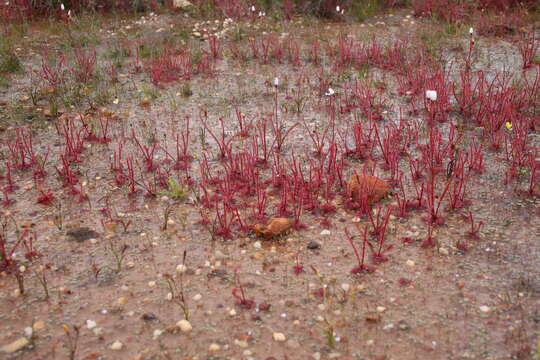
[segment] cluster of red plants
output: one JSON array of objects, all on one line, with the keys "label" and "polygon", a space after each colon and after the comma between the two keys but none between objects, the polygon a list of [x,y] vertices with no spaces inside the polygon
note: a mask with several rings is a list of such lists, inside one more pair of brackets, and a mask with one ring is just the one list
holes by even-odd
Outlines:
[{"label": "cluster of red plants", "polygon": [[[231,115],[215,118],[203,107],[198,115],[199,144],[197,149],[191,118],[185,118],[173,127],[161,130],[140,128],[127,131],[118,117],[105,110],[84,114],[67,114],[54,122],[61,143],[60,150],[54,153],[35,142],[30,129],[15,129],[11,141],[6,142],[0,179],[3,193],[2,204],[8,208],[14,200],[11,196],[31,170],[36,187],[38,204],[49,205],[56,197],[44,184],[50,169],[55,170],[64,193],[79,202],[90,199],[84,187],[82,166],[91,143],[110,156],[108,179],[133,197],[142,194],[153,197],[177,184],[189,186],[201,217],[200,223],[209,229],[213,237],[231,239],[274,217],[289,218],[296,229],[301,229],[309,215],[328,228],[333,226],[331,216],[341,205],[366,222],[357,228],[361,241],[360,247],[347,227],[344,231],[357,259],[353,273],[368,272],[387,260],[392,244],[388,225],[392,217],[407,217],[413,212],[421,214],[428,229],[422,247],[435,247],[435,230],[444,224],[446,215],[453,212],[465,213],[470,226],[467,239],[478,238],[482,224],[469,207],[472,200],[471,183],[486,170],[484,158],[488,151],[496,153],[506,169],[500,180],[529,196],[538,196],[540,177],[539,149],[530,136],[539,126],[535,110],[540,92],[540,69],[531,69],[517,76],[501,71],[489,75],[475,68],[474,60],[470,55],[474,47],[472,35],[469,54],[459,62],[457,72],[445,68],[424,49],[396,41],[386,45],[374,38],[364,43],[342,35],[322,50],[317,40],[304,50],[294,38],[281,39],[272,32],[248,43],[246,50],[234,47],[233,56],[243,61],[254,59],[262,64],[287,62],[297,67],[307,61],[316,65],[327,64],[335,71],[353,68],[373,67],[384,71],[384,77],[349,80],[334,85],[324,71],[312,79],[301,72],[295,81],[285,84],[278,78],[266,83],[266,96],[274,100],[270,111],[248,116],[237,105]],[[143,65],[157,87],[179,79],[189,79],[192,73],[212,74],[222,48],[217,38],[210,38],[208,49],[195,65],[190,51],[167,49]],[[66,71],[61,57],[54,66],[45,61],[37,72],[44,83],[55,88],[63,82]],[[95,60],[95,51],[76,53],[75,79],[83,83],[92,77]],[[387,98],[387,76],[395,80],[397,94],[403,101],[396,119]],[[395,204],[378,204],[384,194],[376,197],[366,183],[381,185],[381,180],[394,192]],[[302,98],[314,97],[313,106],[325,118],[321,123],[302,117]],[[254,305],[238,279],[233,295],[239,305],[249,309]],[[533,37],[522,50],[525,68],[533,67],[530,61],[537,46]],[[467,141],[466,132],[478,127],[483,141]],[[294,143],[301,130],[306,134],[307,145]],[[464,238],[455,245],[464,252],[469,248]],[[294,272],[301,275],[303,268],[297,255]],[[13,250],[2,250],[5,262]],[[103,214],[112,219],[108,204]]]}]

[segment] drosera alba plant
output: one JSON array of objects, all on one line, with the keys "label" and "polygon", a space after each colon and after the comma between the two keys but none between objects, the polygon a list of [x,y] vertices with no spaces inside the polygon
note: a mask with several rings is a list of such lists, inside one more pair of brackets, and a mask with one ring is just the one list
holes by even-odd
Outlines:
[{"label": "drosera alba plant", "polygon": [[187,254],[187,250],[184,250],[181,264],[177,266],[176,271],[177,275],[176,277],[170,274],[163,274],[163,277],[166,281],[169,292],[167,295],[167,299],[177,304],[180,308],[182,312],[184,319],[189,321],[190,312],[189,309],[185,294],[184,277],[186,274],[187,269],[186,262]]}]

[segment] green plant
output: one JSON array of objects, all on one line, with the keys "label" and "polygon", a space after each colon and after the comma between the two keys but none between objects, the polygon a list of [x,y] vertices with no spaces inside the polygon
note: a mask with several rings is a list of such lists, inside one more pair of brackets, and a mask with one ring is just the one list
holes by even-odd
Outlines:
[{"label": "green plant", "polygon": [[111,236],[107,237],[108,243],[107,249],[112,253],[115,263],[114,269],[108,266],[103,267],[108,268],[112,271],[117,274],[122,270],[123,261],[127,255],[127,251],[129,247],[126,243],[118,244],[114,241],[115,237]]},{"label": "green plant", "polygon": [[0,73],[14,73],[22,69],[22,65],[20,60],[18,56],[16,55],[15,50],[11,42],[6,39],[2,39],[4,40],[0,40]]},{"label": "green plant", "polygon": [[72,326],[72,328],[71,328],[66,324],[65,323],[62,327],[66,335],[66,340],[65,344],[68,350],[70,360],[75,360],[80,332],[80,327],[78,326]]},{"label": "green plant", "polygon": [[51,269],[50,264],[45,264],[47,265],[39,265],[37,271],[35,268],[33,271],[36,278],[42,287],[44,291],[44,296],[45,300],[49,300],[49,290],[48,283],[46,275],[46,270],[47,270]]},{"label": "green plant", "polygon": [[164,194],[175,200],[181,200],[186,198],[188,194],[189,188],[187,185],[183,184],[179,184],[174,178],[170,177],[167,180],[168,189],[164,191]]},{"label": "green plant", "polygon": [[382,10],[381,1],[379,0],[364,0],[360,1],[354,1],[351,7],[350,12],[354,17],[358,21],[363,21],[368,18],[371,17]]},{"label": "green plant", "polygon": [[183,97],[189,97],[193,95],[193,90],[192,92],[190,84],[191,83],[187,82],[183,84],[181,89],[181,93]]},{"label": "green plant", "polygon": [[163,278],[164,278],[167,284],[169,292],[169,296],[170,300],[174,301],[181,309],[185,320],[189,320],[189,309],[184,292],[184,275],[186,267],[185,263],[187,254],[187,250],[184,250],[183,255],[182,263],[177,270],[179,281],[177,282],[174,276],[170,274],[163,274]]}]

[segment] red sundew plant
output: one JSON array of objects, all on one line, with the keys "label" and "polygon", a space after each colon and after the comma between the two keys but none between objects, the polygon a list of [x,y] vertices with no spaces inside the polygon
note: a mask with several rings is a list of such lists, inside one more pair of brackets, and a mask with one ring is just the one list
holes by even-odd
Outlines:
[{"label": "red sundew plant", "polygon": [[209,51],[210,54],[213,59],[217,59],[220,58],[221,50],[221,46],[220,39],[215,35],[211,35],[208,37]]},{"label": "red sundew plant", "polygon": [[299,254],[298,251],[295,255],[295,264],[293,267],[293,273],[296,275],[298,275],[304,272],[304,266],[300,264],[299,258]]},{"label": "red sundew plant", "polygon": [[141,143],[137,136],[135,134],[134,130],[132,130],[132,139],[140,150],[143,157],[143,161],[145,166],[145,171],[150,172],[156,170],[156,165],[154,161],[155,153],[156,148],[158,144],[157,141],[152,141],[151,147]]},{"label": "red sundew plant", "polygon": [[240,280],[238,272],[238,269],[235,269],[235,282],[236,286],[232,290],[232,294],[236,301],[235,303],[236,305],[245,309],[249,309],[253,308],[256,304],[254,300],[254,299],[247,298],[244,287],[243,286]]},{"label": "red sundew plant", "polygon": [[50,205],[55,198],[54,193],[50,190],[46,190],[40,189],[39,192],[40,193],[37,199],[37,203],[45,205]]},{"label": "red sundew plant", "polygon": [[64,68],[65,58],[63,55],[59,56],[54,64],[50,64],[46,59],[47,55],[42,55],[41,66],[40,70],[34,70],[34,73],[40,77],[46,84],[54,89],[60,85],[64,83],[66,71],[68,71]]},{"label": "red sundew plant", "polygon": [[523,69],[527,69],[533,66],[537,62],[536,55],[538,50],[540,46],[540,41],[535,36],[534,30],[530,30],[530,31],[521,35],[521,37],[517,43],[519,51],[521,55],[523,64]]},{"label": "red sundew plant", "polygon": [[424,248],[434,247],[438,244],[437,243],[433,236],[433,224],[429,223],[428,224],[428,230],[426,238],[421,244],[421,247]]},{"label": "red sundew plant", "polygon": [[538,157],[538,149],[535,147],[534,151],[530,152],[528,156],[529,178],[528,194],[532,196],[536,195],[540,195],[540,160]]},{"label": "red sundew plant", "polygon": [[403,287],[408,286],[410,286],[412,284],[412,280],[402,277],[401,276],[398,280],[398,284]]},{"label": "red sundew plant", "polygon": [[93,76],[94,69],[96,62],[96,51],[94,47],[88,50],[84,50],[80,48],[76,48],[74,52],[76,62],[76,66],[73,71],[77,80],[83,83],[88,82]]},{"label": "red sundew plant", "polygon": [[147,61],[144,67],[149,74],[154,85],[161,88],[164,88],[164,84],[178,80],[183,73],[183,78],[189,78],[191,63],[191,56],[183,52],[178,55],[173,49],[167,48],[163,50],[162,54]]},{"label": "red sundew plant", "polygon": [[350,270],[352,274],[357,274],[361,272],[372,272],[376,269],[372,266],[365,264],[366,246],[369,243],[368,238],[368,229],[366,226],[364,229],[363,235],[362,250],[362,254],[360,255],[354,243],[353,238],[350,234],[347,228],[345,226],[344,231],[348,241],[353,249],[355,255],[359,265]]},{"label": "red sundew plant", "polygon": [[479,239],[479,232],[484,223],[481,220],[479,223],[475,224],[472,211],[468,209],[468,219],[470,223],[470,229],[467,233],[467,235],[471,238],[475,239]]}]

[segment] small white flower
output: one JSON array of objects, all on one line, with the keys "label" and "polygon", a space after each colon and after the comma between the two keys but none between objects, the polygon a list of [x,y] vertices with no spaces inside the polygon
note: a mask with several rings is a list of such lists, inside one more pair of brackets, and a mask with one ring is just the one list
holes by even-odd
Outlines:
[{"label": "small white flower", "polygon": [[426,90],[426,98],[432,101],[436,101],[437,99],[437,91],[433,90]]},{"label": "small white flower", "polygon": [[255,12],[256,11],[255,6],[252,6],[251,9],[252,12]]},{"label": "small white flower", "polygon": [[117,97],[113,100],[113,104],[117,105],[119,102],[119,98]]},{"label": "small white flower", "polygon": [[279,83],[279,79],[276,77],[275,76],[273,83],[275,87],[278,87]]},{"label": "small white flower", "polygon": [[19,272],[22,273],[24,273],[26,271],[26,267],[23,265],[22,264],[19,268]]},{"label": "small white flower", "polygon": [[65,9],[65,7],[63,3],[61,3],[61,7],[60,5],[62,11],[66,10]]},{"label": "small white flower", "polygon": [[469,32],[470,35],[473,35],[474,31],[473,27],[470,27]]},{"label": "small white flower", "polygon": [[338,4],[336,7],[336,12],[338,12],[339,13],[341,8],[340,7]]},{"label": "small white flower", "polygon": [[328,89],[325,94],[327,96],[331,96],[335,94],[335,92],[332,88],[328,88]]}]

